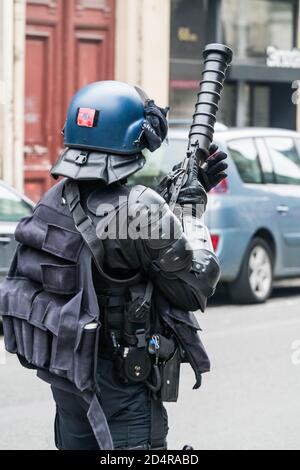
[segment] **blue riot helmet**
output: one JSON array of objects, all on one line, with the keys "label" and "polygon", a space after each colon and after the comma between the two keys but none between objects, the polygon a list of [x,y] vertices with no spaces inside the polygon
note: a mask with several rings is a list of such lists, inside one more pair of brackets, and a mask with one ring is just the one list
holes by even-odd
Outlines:
[{"label": "blue riot helmet", "polygon": [[156,106],[141,89],[116,81],[103,81],[90,84],[77,92],[73,98],[68,110],[64,131],[64,143],[66,148],[51,173],[55,178],[61,175],[76,179],[102,179],[108,184],[126,178],[142,168],[146,162],[141,152],[146,148],[152,152],[159,148],[166,136],[168,128],[166,119],[167,111]]},{"label": "blue riot helmet", "polygon": [[112,81],[105,81],[90,84],[79,91],[74,97],[69,108],[64,133],[64,142],[66,147],[77,148],[90,149],[113,154],[134,154],[142,151],[140,140],[144,118],[144,104],[139,94],[135,88],[123,83]]}]

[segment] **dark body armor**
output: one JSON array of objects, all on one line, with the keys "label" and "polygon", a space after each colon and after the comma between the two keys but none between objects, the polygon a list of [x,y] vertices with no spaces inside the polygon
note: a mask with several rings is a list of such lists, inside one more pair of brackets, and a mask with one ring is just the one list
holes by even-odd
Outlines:
[{"label": "dark body armor", "polygon": [[[209,360],[198,335],[199,327],[194,315],[187,311],[205,308],[207,298],[212,295],[219,276],[218,262],[211,254],[203,252],[203,263],[193,267],[192,257],[176,255],[182,252],[182,247],[178,240],[149,240],[111,239],[103,240],[103,257],[101,261],[107,277],[98,274],[91,252],[84,242],[76,227],[65,197],[65,181],[62,181],[49,191],[37,206],[32,217],[23,219],[17,228],[16,235],[19,246],[7,278],[0,288],[0,313],[3,317],[5,342],[7,351],[17,354],[22,364],[38,370],[38,376],[56,388],[79,395],[87,402],[87,415],[100,449],[112,449],[113,445],[106,417],[101,406],[101,396],[96,377],[96,369],[99,355],[111,354],[115,345],[110,332],[116,330],[116,343],[123,342],[122,347],[130,346],[140,348],[138,342],[145,340],[141,331],[140,340],[134,331],[127,331],[127,345],[117,335],[124,323],[125,307],[145,294],[150,278],[154,288],[151,309],[151,324],[138,330],[146,330],[147,341],[153,333],[164,333],[165,329],[174,336],[180,349],[181,360],[191,363],[196,377],[195,389],[201,385],[201,376],[210,369]],[[127,208],[142,201],[143,205],[154,202],[165,206],[164,201],[152,191],[142,187],[131,190],[119,184],[108,187],[97,183],[86,188],[85,184],[81,189],[82,207],[101,232],[107,227],[110,215],[109,210],[99,214],[99,203],[107,203],[116,208],[122,195]],[[169,263],[167,247],[177,261]],[[165,207],[168,217],[173,217]],[[131,344],[136,337],[137,344]],[[118,280],[128,280],[127,284]],[[173,266],[166,270],[164,266]]]}]

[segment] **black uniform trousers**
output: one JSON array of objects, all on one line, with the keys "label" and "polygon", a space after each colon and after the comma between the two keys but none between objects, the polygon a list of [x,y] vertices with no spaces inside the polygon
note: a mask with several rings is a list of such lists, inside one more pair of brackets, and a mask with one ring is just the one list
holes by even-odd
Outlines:
[{"label": "black uniform trousers", "polygon": [[[100,358],[98,369],[98,382],[101,392],[103,409],[106,416],[114,444],[115,449],[122,449],[140,447],[150,448],[151,438],[151,401],[149,391],[144,384],[124,384],[115,374],[113,361]],[[52,387],[53,396],[56,403],[55,434],[56,447],[61,450],[100,450],[87,418],[88,406],[82,398],[54,387]],[[166,411],[162,406],[163,420],[164,424],[161,429],[161,445],[163,446],[168,433],[168,419]]]}]

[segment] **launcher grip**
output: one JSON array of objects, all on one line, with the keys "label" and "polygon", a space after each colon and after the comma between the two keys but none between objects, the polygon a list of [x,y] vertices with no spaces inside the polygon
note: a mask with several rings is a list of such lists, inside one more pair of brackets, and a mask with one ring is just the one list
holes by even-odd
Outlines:
[{"label": "launcher grip", "polygon": [[189,136],[189,146],[188,151],[193,153],[197,148],[197,156],[199,164],[203,163],[207,159],[209,148],[213,140],[215,123],[225,79],[227,69],[232,60],[233,54],[232,50],[227,46],[220,44],[210,44],[206,46],[203,54],[204,58],[204,69],[202,75],[202,80],[200,83],[200,90],[198,94],[198,99],[195,108],[195,112]]}]

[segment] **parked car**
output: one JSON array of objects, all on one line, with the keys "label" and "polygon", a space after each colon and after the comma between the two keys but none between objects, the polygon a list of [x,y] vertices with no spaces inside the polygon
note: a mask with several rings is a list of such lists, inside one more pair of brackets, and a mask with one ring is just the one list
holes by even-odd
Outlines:
[{"label": "parked car", "polygon": [[[210,193],[208,209],[206,215],[206,222],[210,229],[214,248],[221,262],[222,272],[221,280],[228,285],[233,300],[238,303],[263,303],[270,297],[274,279],[300,277],[300,133],[279,129],[257,128],[233,129],[219,128],[215,135],[215,141],[229,156],[228,178]],[[134,179],[135,183],[139,182],[154,187],[161,178],[177,163],[182,160],[186,152],[188,131],[183,129],[170,129],[169,145],[161,149],[151,157],[143,170]]]},{"label": "parked car", "polygon": [[31,214],[34,206],[32,202],[27,198],[18,193],[18,192],[3,182],[0,182],[0,282],[7,273],[9,267],[16,247],[16,243],[14,239],[14,234],[17,224],[21,218]]}]

